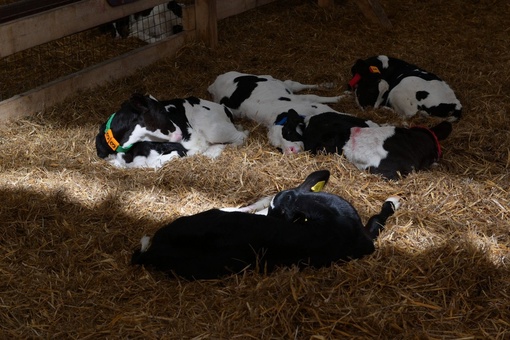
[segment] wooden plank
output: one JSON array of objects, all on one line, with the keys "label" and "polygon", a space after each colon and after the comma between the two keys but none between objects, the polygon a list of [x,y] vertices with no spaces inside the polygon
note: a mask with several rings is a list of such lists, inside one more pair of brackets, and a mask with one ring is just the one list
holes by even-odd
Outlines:
[{"label": "wooden plank", "polygon": [[318,3],[319,7],[330,7],[334,5],[334,0],[318,0]]},{"label": "wooden plank", "polygon": [[358,6],[365,16],[368,19],[374,23],[379,24],[386,29],[391,29],[392,25],[385,12],[383,8],[380,4],[378,0],[355,0]]},{"label": "wooden plank", "polygon": [[212,48],[216,48],[218,43],[217,14],[216,8],[216,0],[195,0],[195,9],[196,23],[197,39],[201,40],[208,46]]},{"label": "wooden plank", "polygon": [[186,6],[184,7],[183,8],[182,19],[183,29],[186,31],[191,31],[196,30],[196,19],[195,6]]},{"label": "wooden plank", "polygon": [[24,0],[6,4],[8,5],[1,5],[0,18],[0,23],[10,21],[19,18],[49,10],[50,9],[66,5],[70,3],[81,1],[82,0]]},{"label": "wooden plank", "polygon": [[4,57],[23,50],[44,43],[91,28],[99,25],[166,2],[169,0],[148,0],[138,1],[121,6],[114,7],[110,7],[105,0],[84,0],[79,2],[60,7],[26,17],[0,24],[0,58]]},{"label": "wooden plank", "polygon": [[246,11],[275,1],[276,0],[246,0],[242,1],[222,0],[217,0],[217,16],[218,20],[220,20],[242,13]]},{"label": "wooden plank", "polygon": [[0,121],[4,121],[9,119],[18,118],[40,112],[51,106],[60,102],[70,95],[74,94],[79,90],[99,85],[103,85],[115,79],[127,76],[133,73],[138,69],[154,62],[161,58],[175,55],[180,47],[182,47],[189,35],[193,35],[195,32],[183,32],[176,35],[173,35],[159,42],[151,44],[130,52],[83,70],[61,78],[21,94],[0,102]]}]

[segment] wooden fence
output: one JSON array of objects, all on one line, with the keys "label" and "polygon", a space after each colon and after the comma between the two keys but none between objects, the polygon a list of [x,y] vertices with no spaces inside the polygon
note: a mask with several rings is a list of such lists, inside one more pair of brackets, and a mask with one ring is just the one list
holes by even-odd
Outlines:
[{"label": "wooden fence", "polygon": [[[157,42],[142,47],[74,73],[59,78],[53,81],[7,99],[0,102],[0,121],[34,114],[63,100],[70,95],[82,89],[104,84],[110,81],[130,75],[138,69],[165,57],[174,55],[188,39],[197,39],[204,42],[212,48],[216,47],[218,42],[217,21],[269,3],[276,0],[195,0],[194,4],[185,6],[183,13],[183,21],[184,31]],[[83,0],[79,1],[59,0],[67,4],[37,13],[0,23],[0,58],[88,29],[167,2],[169,0],[151,0],[137,1],[114,7],[109,6],[106,0]],[[368,19],[379,22],[385,28],[392,27],[376,0],[356,0],[357,4]],[[333,0],[318,0],[319,6],[333,6]]]},{"label": "wooden fence", "polygon": [[[183,11],[183,21],[184,31],[157,42],[142,47],[93,66],[60,78],[0,102],[0,121],[33,114],[57,103],[79,90],[104,84],[115,79],[128,76],[138,69],[165,57],[174,55],[189,39],[200,39],[213,49],[217,44],[217,21],[274,1],[275,0],[246,0],[242,1],[220,0],[195,0],[194,4],[185,7]],[[105,0],[84,0],[13,20],[0,24],[0,58],[94,27],[160,4],[169,0],[147,0],[129,3],[122,6],[110,7]]]}]

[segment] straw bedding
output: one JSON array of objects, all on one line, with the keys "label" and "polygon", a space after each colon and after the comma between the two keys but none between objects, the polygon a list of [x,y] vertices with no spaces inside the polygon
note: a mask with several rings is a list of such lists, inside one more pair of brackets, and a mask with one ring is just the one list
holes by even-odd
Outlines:
[{"label": "straw bedding", "polygon": [[[330,339],[353,338],[430,339],[508,339],[510,335],[509,190],[510,143],[509,124],[510,59],[508,2],[481,0],[382,1],[395,28],[388,33],[365,21],[354,1],[338,1],[333,9],[319,9],[314,1],[287,1],[283,0],[219,22],[219,46],[215,51],[191,42],[173,58],[166,59],[127,78],[107,86],[80,93],[63,103],[32,117],[6,123],[0,131],[1,190],[0,332],[3,337],[225,339]],[[95,156],[94,137],[99,126],[134,90],[165,99],[193,95],[209,99],[206,89],[216,76],[231,69],[312,83],[334,80],[337,89],[318,93],[331,96],[344,90],[354,60],[382,53],[405,59],[441,76],[453,87],[464,106],[464,118],[454,126],[453,134],[443,143],[444,157],[436,168],[393,182],[359,171],[340,156],[282,155],[268,145],[263,128],[246,120],[239,122],[252,132],[245,147],[230,147],[215,161],[199,156],[176,160],[157,171],[144,169],[116,170]],[[212,281],[188,282],[128,265],[132,250],[139,246],[139,239],[176,218],[214,207],[246,205],[259,198],[299,184],[312,170],[329,169],[333,176],[325,190],[341,195],[355,205],[365,222],[390,195],[401,195],[403,204],[377,242],[377,252],[362,259],[321,269],[282,269],[268,276],[249,272]],[[407,123],[383,110],[360,111],[349,98],[333,107],[381,122]],[[407,124],[432,124],[431,120],[415,119]]]}]

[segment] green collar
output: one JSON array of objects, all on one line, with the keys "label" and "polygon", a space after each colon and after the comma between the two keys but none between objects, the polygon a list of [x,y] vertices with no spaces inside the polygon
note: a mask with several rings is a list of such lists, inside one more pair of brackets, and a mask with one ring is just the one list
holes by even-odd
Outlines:
[{"label": "green collar", "polygon": [[113,113],[109,118],[107,121],[104,133],[105,139],[107,143],[113,151],[124,153],[130,149],[133,145],[132,144],[125,147],[122,147],[118,141],[114,138],[113,133],[110,127],[112,121],[115,115],[115,113]]}]

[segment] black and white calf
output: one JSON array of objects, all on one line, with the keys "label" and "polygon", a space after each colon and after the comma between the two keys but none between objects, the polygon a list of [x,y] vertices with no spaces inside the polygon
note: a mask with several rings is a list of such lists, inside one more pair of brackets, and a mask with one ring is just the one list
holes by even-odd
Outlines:
[{"label": "black and white calf", "polygon": [[175,1],[171,1],[166,4],[161,4],[155,7],[148,13],[142,13],[146,15],[132,16],[130,20],[130,35],[138,38],[148,43],[153,43],[180,32],[183,30],[182,21],[182,5]]},{"label": "black and white calf", "polygon": [[324,103],[336,103],[344,96],[324,97],[312,94],[294,94],[305,89],[316,89],[331,86],[331,84],[315,85],[308,85],[290,80],[281,81],[268,75],[257,75],[240,73],[235,71],[231,71],[217,77],[215,81],[207,88],[214,101],[222,104],[230,108],[235,116],[241,118],[247,118],[255,121],[268,128],[268,138],[272,145],[280,149],[285,153],[296,153],[302,151],[302,142],[285,139],[282,135],[282,123],[278,116],[282,113],[293,109],[303,116],[308,116],[319,113],[333,110]]},{"label": "black and white calf", "polygon": [[322,114],[311,117],[304,132],[304,149],[315,154],[321,152],[342,154],[359,169],[368,170],[372,173],[379,174],[388,179],[396,179],[401,176],[405,176],[414,171],[424,170],[429,168],[440,159],[442,153],[439,141],[447,138],[452,130],[452,124],[446,120],[431,128],[419,127],[406,128],[391,126],[371,126],[363,127],[334,114]]},{"label": "black and white calf", "polygon": [[[378,127],[379,125],[373,121],[342,113],[335,111],[329,111],[306,117],[300,116],[293,108],[289,111],[282,113],[278,116],[281,122],[281,128],[283,139],[287,139],[300,140],[303,144],[303,150],[310,151],[328,149],[326,150],[336,149],[337,146],[347,142],[350,128],[355,127]],[[313,119],[314,123],[310,126],[309,122]]]},{"label": "black and white calf", "polygon": [[109,33],[114,37],[118,36],[125,38],[132,36],[149,43],[155,42],[174,34],[181,32],[183,30],[182,21],[182,9],[183,5],[175,1],[170,2],[151,8],[100,26],[100,30],[104,33]]},{"label": "black and white calf", "polygon": [[398,197],[392,197],[383,203],[380,213],[370,218],[367,224],[363,225],[360,217],[352,205],[340,197],[329,193],[318,192],[329,178],[329,171],[324,170],[311,173],[299,187],[278,193],[272,200],[267,216],[240,212],[228,212],[216,209],[209,210],[190,216],[182,217],[158,230],[151,240],[147,235],[141,239],[141,248],[133,253],[131,264],[144,265],[190,279],[209,279],[250,269],[270,272],[278,267],[296,265],[302,267],[306,266],[319,267],[329,266],[336,261],[346,261],[370,254],[375,251],[374,242],[388,219],[400,205]]},{"label": "black and white calf", "polygon": [[[152,97],[138,94],[134,94],[130,99],[122,104],[121,109],[110,116],[107,122],[102,124],[96,137],[96,149],[98,157],[106,159],[114,165],[127,167],[142,166],[159,167],[166,161],[177,156],[201,154],[214,158],[220,155],[226,144],[242,145],[248,136],[248,132],[238,130],[232,121],[233,117],[230,111],[223,105],[193,97],[163,101],[159,101]],[[153,143],[136,144],[140,142],[165,142],[165,146]],[[183,147],[177,146],[171,143],[178,143]]]},{"label": "black and white calf", "polygon": [[363,60],[359,59],[351,69],[352,77],[349,86],[354,92],[357,103],[361,108],[372,107],[388,107],[393,109],[400,115],[405,118],[413,116],[418,113],[447,118],[451,121],[459,119],[462,113],[462,105],[449,85],[437,76],[422,69],[417,66],[396,58],[389,57],[384,55],[380,55]]}]

